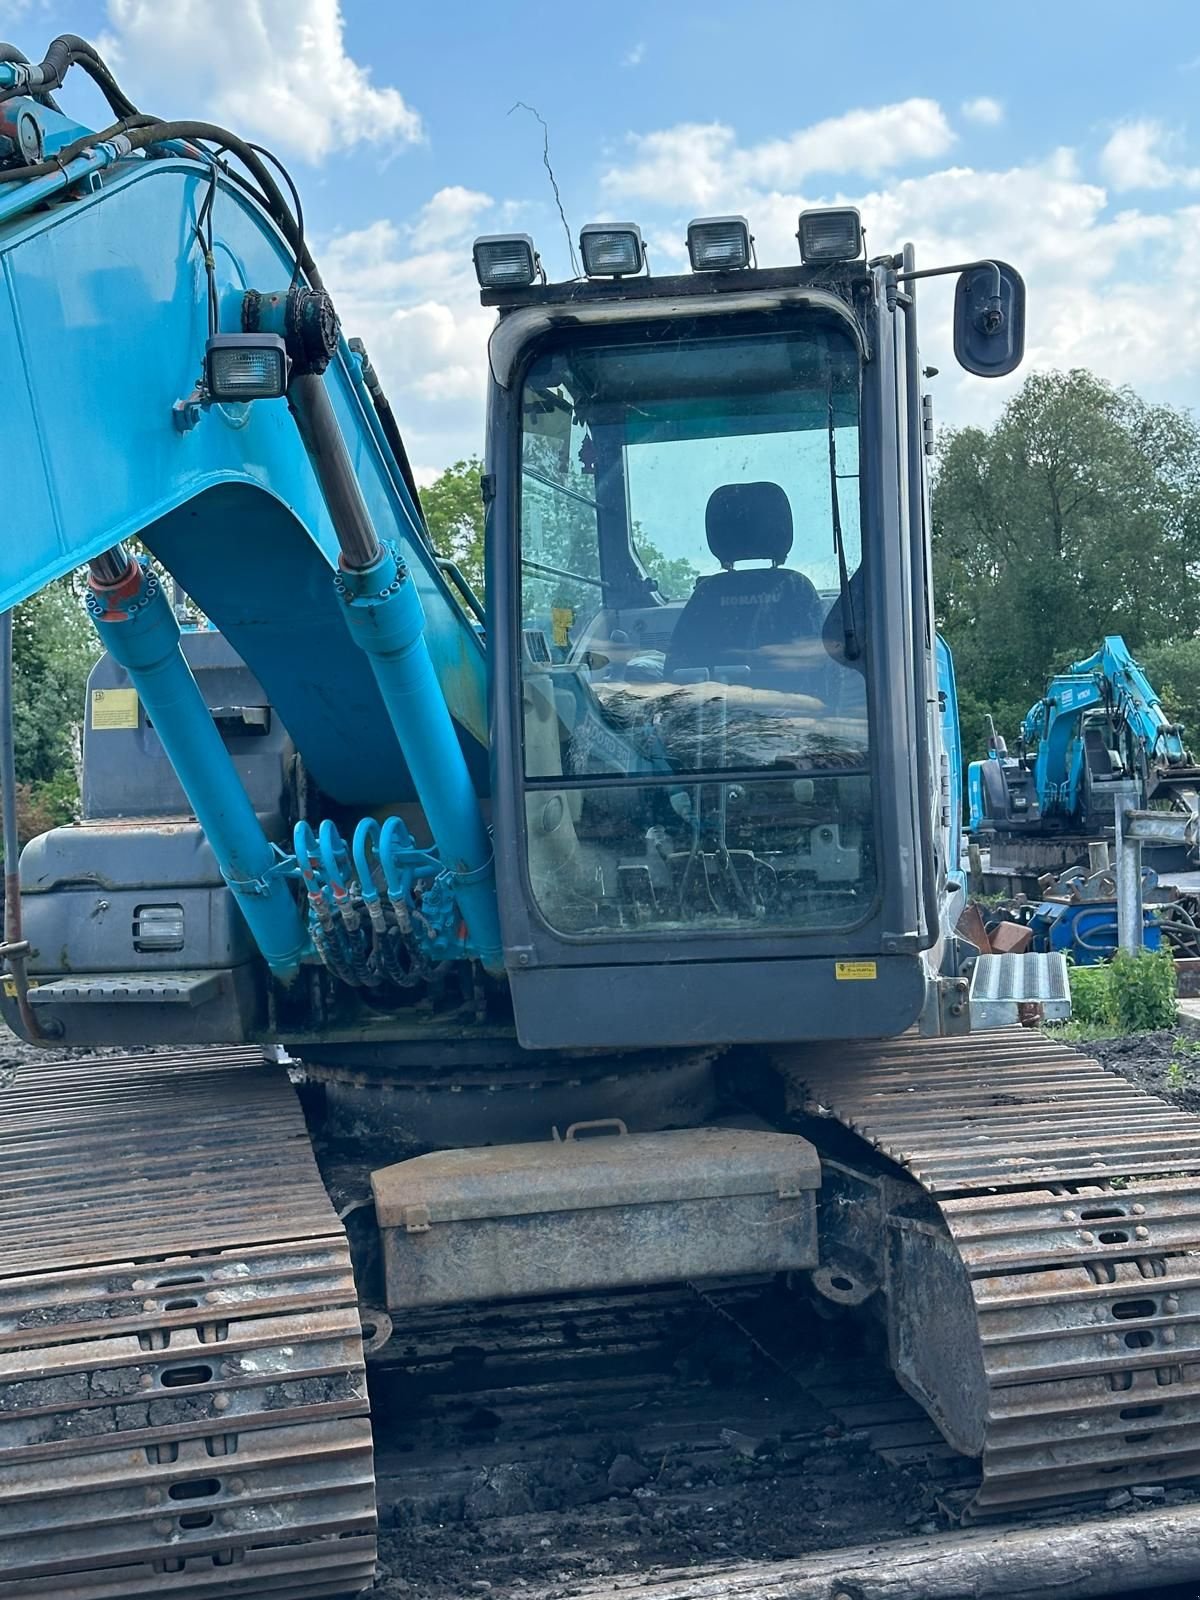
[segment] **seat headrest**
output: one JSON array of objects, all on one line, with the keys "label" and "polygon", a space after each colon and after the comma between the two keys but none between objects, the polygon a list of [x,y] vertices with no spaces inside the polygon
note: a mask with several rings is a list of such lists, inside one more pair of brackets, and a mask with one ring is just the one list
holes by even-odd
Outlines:
[{"label": "seat headrest", "polygon": [[738,561],[769,560],[777,566],[786,559],[793,541],[793,523],[789,500],[784,490],[774,482],[725,484],[712,492],[706,507],[706,532],[709,548],[723,567],[730,567]]}]

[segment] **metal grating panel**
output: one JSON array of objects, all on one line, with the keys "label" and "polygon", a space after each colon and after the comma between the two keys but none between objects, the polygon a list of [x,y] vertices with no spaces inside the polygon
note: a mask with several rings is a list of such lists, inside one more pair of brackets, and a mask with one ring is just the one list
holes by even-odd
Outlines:
[{"label": "metal grating panel", "polygon": [[1045,1020],[1066,1021],[1072,1015],[1067,961],[1063,953],[983,954],[976,962],[971,978],[970,1009],[972,1030],[990,1029],[1015,1025],[1021,1020],[1020,1007],[1038,1005]]}]

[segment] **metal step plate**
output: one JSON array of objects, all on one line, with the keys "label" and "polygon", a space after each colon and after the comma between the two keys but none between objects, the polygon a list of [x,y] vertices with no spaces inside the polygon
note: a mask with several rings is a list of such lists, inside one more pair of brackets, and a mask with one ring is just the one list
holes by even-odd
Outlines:
[{"label": "metal step plate", "polygon": [[1071,1002],[1066,954],[1056,953],[988,954],[979,956],[972,973],[970,991],[970,1018],[972,1032],[1011,1026],[1023,1020],[1022,1008],[1038,1006],[1044,1021],[1066,1021],[1071,1017]]},{"label": "metal step plate", "polygon": [[196,1006],[214,997],[220,990],[223,973],[214,970],[196,973],[128,974],[109,974],[65,978],[37,983],[30,988],[30,1001],[35,1007],[60,1004],[131,1003],[155,1003],[168,1002]]}]

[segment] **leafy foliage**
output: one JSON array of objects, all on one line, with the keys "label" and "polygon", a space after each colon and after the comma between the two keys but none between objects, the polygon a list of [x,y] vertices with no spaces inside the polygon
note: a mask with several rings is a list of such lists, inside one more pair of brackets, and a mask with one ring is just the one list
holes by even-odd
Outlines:
[{"label": "leafy foliage", "polygon": [[76,579],[67,577],[51,585],[17,608],[14,615],[14,735],[21,837],[28,838],[50,826],[70,820],[78,808],[78,750],[87,675],[99,652],[99,643],[83,609],[81,592]]},{"label": "leafy foliage", "polygon": [[482,463],[476,456],[457,462],[442,472],[432,485],[421,491],[421,502],[434,545],[440,554],[454,560],[479,596],[484,594],[484,509],[480,486]]},{"label": "leafy foliage", "polygon": [[1138,652],[1139,662],[1161,699],[1164,711],[1174,721],[1182,725],[1184,741],[1195,754],[1200,755],[1200,639],[1195,637],[1144,646]]},{"label": "leafy foliage", "polygon": [[1113,989],[1111,968],[1106,964],[1072,967],[1069,972],[1072,1007],[1072,1022],[1086,1028],[1112,1028],[1117,1022],[1116,1002]]},{"label": "leafy foliage", "polygon": [[1176,1021],[1176,975],[1173,957],[1168,950],[1142,952],[1135,956],[1119,951],[1111,965],[1111,976],[1117,1021],[1124,1032],[1144,1032],[1173,1028]]},{"label": "leafy foliage", "polygon": [[[446,469],[420,496],[433,542],[439,553],[455,560],[479,596],[485,595],[484,509],[480,491],[481,461],[473,456]],[[686,599],[691,593],[699,571],[686,559],[667,556],[634,528],[634,540],[641,562],[667,599]],[[585,507],[577,505],[574,519],[564,518],[562,505],[555,510],[555,529],[563,548],[555,552],[555,563],[570,571],[595,565],[595,524]]]},{"label": "leafy foliage", "polygon": [[1174,1028],[1176,1021],[1176,975],[1173,957],[1168,950],[1144,951],[1135,956],[1119,951],[1111,963],[1069,969],[1073,1016],[1071,1025],[1082,1031],[1118,1029],[1121,1033],[1150,1032]]},{"label": "leafy foliage", "polygon": [[[1200,628],[1200,425],[1186,412],[1146,403],[1127,389],[1117,389],[1085,371],[1032,373],[991,430],[968,428],[948,433],[941,440],[933,499],[935,574],[941,627],[953,651],[964,694],[964,748],[969,758],[983,751],[984,714],[992,711],[1000,731],[1011,740],[1018,721],[1053,672],[1094,650],[1105,633],[1119,632],[1140,656],[1151,643],[1191,638]],[[1200,653],[1184,652],[1177,671],[1200,671]]]}]

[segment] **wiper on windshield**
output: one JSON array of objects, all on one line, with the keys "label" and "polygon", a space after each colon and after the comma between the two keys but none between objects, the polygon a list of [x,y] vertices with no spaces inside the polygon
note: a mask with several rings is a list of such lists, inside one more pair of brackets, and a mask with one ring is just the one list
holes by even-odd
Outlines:
[{"label": "wiper on windshield", "polygon": [[838,562],[840,598],[845,655],[848,660],[857,660],[861,653],[850,590],[850,582],[840,513],[834,416],[833,381],[830,372],[827,387],[828,434],[832,524],[835,550]]}]

